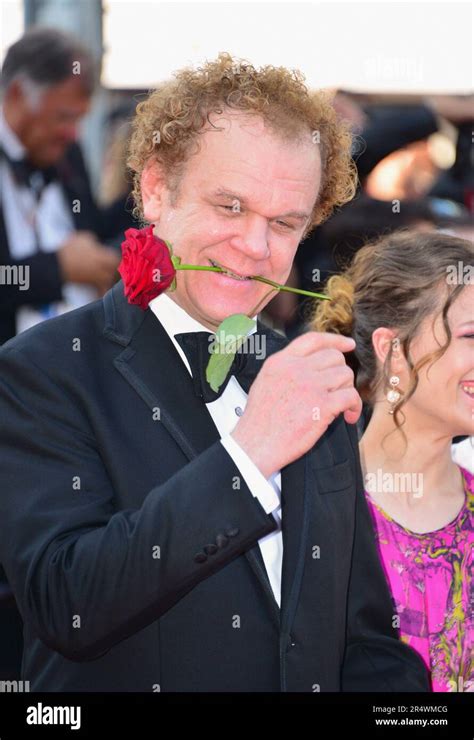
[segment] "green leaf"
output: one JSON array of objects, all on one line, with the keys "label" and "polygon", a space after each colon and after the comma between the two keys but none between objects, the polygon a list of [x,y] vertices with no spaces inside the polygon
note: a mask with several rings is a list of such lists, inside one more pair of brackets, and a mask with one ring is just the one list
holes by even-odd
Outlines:
[{"label": "green leaf", "polygon": [[213,352],[206,368],[206,378],[212,389],[217,392],[219,388],[226,378],[230,369],[236,353],[252,330],[257,323],[244,314],[235,314],[226,318],[219,326],[216,331],[216,336],[214,342]]},{"label": "green leaf", "polygon": [[[171,244],[168,242],[166,242],[169,247],[171,251],[171,260],[173,265],[175,269],[176,270],[178,266],[181,262],[181,257],[176,255],[173,255],[172,252]],[[176,274],[168,290],[171,292],[175,291],[176,289],[177,282],[176,281]]]}]

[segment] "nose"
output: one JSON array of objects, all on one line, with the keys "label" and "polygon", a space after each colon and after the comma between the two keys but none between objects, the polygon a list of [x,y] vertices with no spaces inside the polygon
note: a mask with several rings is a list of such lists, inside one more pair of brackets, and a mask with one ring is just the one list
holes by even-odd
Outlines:
[{"label": "nose", "polygon": [[56,134],[58,142],[59,140],[63,145],[67,145],[77,140],[79,132],[78,129],[78,123],[75,121],[71,121],[66,123],[64,123],[58,128]]},{"label": "nose", "polygon": [[268,244],[268,227],[267,220],[257,214],[247,214],[245,219],[242,219],[239,233],[233,237],[230,244],[250,258],[256,261],[265,259],[270,256],[270,250]]}]

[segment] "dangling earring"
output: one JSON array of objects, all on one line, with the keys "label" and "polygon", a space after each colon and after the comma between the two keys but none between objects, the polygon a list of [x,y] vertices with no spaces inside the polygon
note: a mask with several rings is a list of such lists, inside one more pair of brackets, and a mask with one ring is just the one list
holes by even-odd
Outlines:
[{"label": "dangling earring", "polygon": [[398,402],[402,394],[396,389],[400,382],[400,378],[395,375],[391,376],[389,381],[391,388],[386,395],[387,400],[391,405],[388,413],[393,415],[395,406]]}]

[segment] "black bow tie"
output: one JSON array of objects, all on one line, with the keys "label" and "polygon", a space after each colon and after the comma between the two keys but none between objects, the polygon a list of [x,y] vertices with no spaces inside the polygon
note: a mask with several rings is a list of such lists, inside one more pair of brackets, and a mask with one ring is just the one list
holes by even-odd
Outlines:
[{"label": "black bow tie", "polygon": [[53,165],[43,168],[41,168],[33,164],[26,158],[18,160],[12,160],[0,145],[0,158],[3,158],[8,164],[16,182],[20,186],[24,186],[33,190],[38,198],[39,198],[43,189],[51,182],[58,179],[58,169]]},{"label": "black bow tie", "polygon": [[206,368],[211,356],[211,344],[215,335],[209,332],[203,331],[176,334],[175,338],[183,350],[191,367],[194,389],[197,396],[202,398],[206,404],[212,402],[222,395],[232,375],[236,377],[242,388],[248,393],[251,385],[267,357],[286,346],[287,339],[268,328],[258,321],[257,326],[257,332],[247,337],[240,349],[236,353],[229,371],[224,381],[217,391],[213,391],[206,378]]}]

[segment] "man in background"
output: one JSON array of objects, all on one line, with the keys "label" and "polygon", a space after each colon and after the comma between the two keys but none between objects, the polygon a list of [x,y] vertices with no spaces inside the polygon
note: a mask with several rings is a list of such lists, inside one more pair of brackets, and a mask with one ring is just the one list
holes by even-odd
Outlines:
[{"label": "man in background", "polygon": [[8,49],[2,69],[2,102],[0,112],[0,264],[3,268],[0,278],[0,344],[41,320],[84,304],[102,295],[114,283],[119,257],[117,250],[103,244],[117,239],[131,223],[131,218],[124,205],[100,211],[94,200],[84,162],[77,140],[79,123],[89,109],[97,75],[95,62],[87,50],[72,37],[58,29],[34,28]]}]

